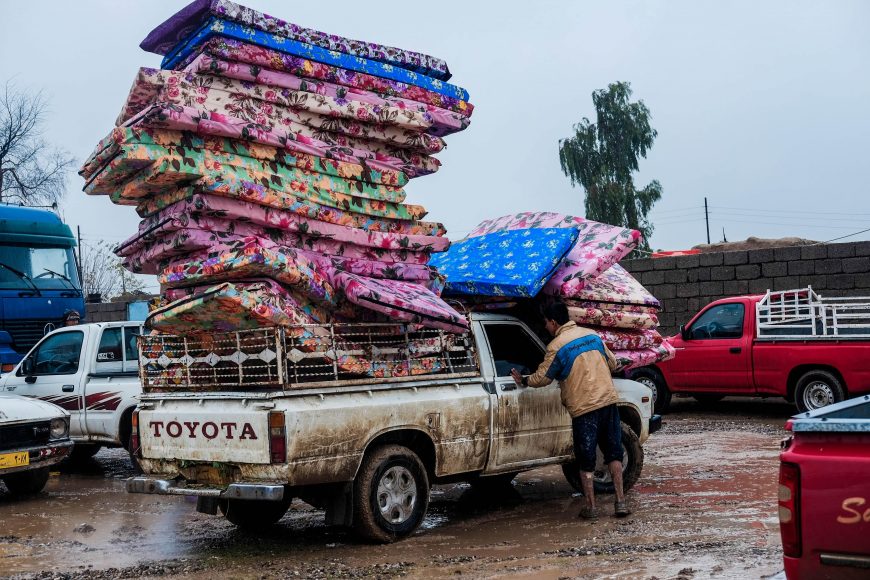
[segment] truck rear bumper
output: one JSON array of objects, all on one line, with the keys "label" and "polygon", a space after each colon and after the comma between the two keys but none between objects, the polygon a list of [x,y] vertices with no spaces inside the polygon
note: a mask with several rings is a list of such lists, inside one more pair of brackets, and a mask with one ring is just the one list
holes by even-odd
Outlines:
[{"label": "truck rear bumper", "polygon": [[661,429],[662,423],[662,419],[661,415],[653,414],[649,421],[649,435]]},{"label": "truck rear bumper", "polygon": [[129,493],[140,493],[166,495],[181,495],[227,499],[259,500],[270,501],[280,501],[284,499],[284,486],[276,484],[261,484],[233,483],[224,488],[201,486],[188,486],[184,482],[140,476],[136,476],[127,480],[126,488]]}]

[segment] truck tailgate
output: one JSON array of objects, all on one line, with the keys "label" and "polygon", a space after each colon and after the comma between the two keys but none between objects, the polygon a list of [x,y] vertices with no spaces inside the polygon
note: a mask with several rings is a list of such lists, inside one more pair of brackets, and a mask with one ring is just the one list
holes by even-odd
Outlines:
[{"label": "truck tailgate", "polygon": [[845,578],[870,577],[870,569],[862,568],[860,574],[853,576],[847,574],[851,567],[832,563],[844,555],[863,557],[864,564],[870,567],[870,472],[870,434],[858,433],[801,433],[784,459],[793,461],[800,466],[801,494],[800,500],[803,547],[807,557],[831,566],[829,575],[821,574],[817,577]]},{"label": "truck tailgate", "polygon": [[180,459],[185,460],[242,463],[270,463],[268,411],[237,408],[206,410],[193,405],[181,405],[176,409],[142,409],[139,414],[139,427],[142,456],[147,459]]}]

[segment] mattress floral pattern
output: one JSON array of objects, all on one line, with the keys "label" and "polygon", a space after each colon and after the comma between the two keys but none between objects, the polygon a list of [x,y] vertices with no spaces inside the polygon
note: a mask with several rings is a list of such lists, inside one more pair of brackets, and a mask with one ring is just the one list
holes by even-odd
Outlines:
[{"label": "mattress floral pattern", "polygon": [[371,107],[374,113],[372,122],[389,122],[406,116],[413,121],[412,127],[424,127],[429,134],[443,136],[466,129],[471,121],[469,116],[432,105],[400,97],[385,97],[371,91],[348,87],[326,81],[302,77],[294,74],[222,59],[206,54],[200,54],[185,68],[185,72],[193,74],[212,75],[268,86],[263,90],[287,89],[331,98],[338,103],[346,102]]},{"label": "mattress floral pattern", "polygon": [[272,147],[244,140],[238,140],[186,132],[144,127],[116,127],[106,138],[102,139],[79,173],[88,180],[119,155],[125,145],[132,148],[126,151],[128,155],[140,149],[147,154],[139,168],[148,165],[147,161],[166,154],[163,149],[150,153],[153,146],[166,147],[182,146],[186,149],[208,150],[229,155],[255,159],[271,164],[278,164],[349,180],[381,186],[403,187],[409,179],[403,172],[390,169],[376,169],[365,164],[351,163],[304,153],[292,152],[283,147]]},{"label": "mattress floral pattern", "polygon": [[[660,302],[619,264],[615,264],[602,274],[596,277],[587,280],[583,288],[576,291],[571,295],[573,299],[579,301],[598,302],[647,307],[654,312],[660,307]],[[607,307],[613,310],[613,305]],[[644,310],[634,310],[639,313]]]},{"label": "mattress floral pattern", "polygon": [[216,222],[210,221],[215,219],[249,223],[301,234],[314,238],[324,238],[377,249],[413,252],[440,252],[449,248],[449,240],[443,236],[442,227],[433,231],[422,227],[407,233],[377,229],[378,223],[373,223],[367,230],[311,219],[295,213],[239,200],[197,193],[188,198],[170,205],[152,214],[140,223],[139,232],[122,244],[122,247],[147,234],[157,235],[183,228],[194,227],[208,231],[218,229],[224,225],[224,221]]},{"label": "mattress floral pattern", "polygon": [[329,82],[355,89],[370,91],[385,97],[397,97],[435,106],[468,116],[473,113],[473,105],[466,100],[453,97],[411,84],[326,64],[274,50],[246,42],[220,37],[214,37],[205,42],[200,48],[201,54],[206,54],[222,59],[293,74],[301,77]]},{"label": "mattress floral pattern", "polygon": [[300,26],[226,0],[196,0],[171,17],[152,31],[140,45],[145,50],[163,55],[198,29],[209,16],[215,16],[272,34],[354,56],[358,56],[418,72],[447,81],[451,76],[447,65],[443,60],[421,53],[364,41],[350,39]]},{"label": "mattress floral pattern", "polygon": [[562,262],[567,251],[574,245],[577,235],[575,230],[564,228],[540,228],[538,229],[504,230],[466,239],[454,244],[448,252],[433,257],[432,263],[448,278],[447,292],[454,294],[465,294],[485,296],[516,296],[533,297],[550,278]]},{"label": "mattress floral pattern", "polygon": [[212,75],[196,75],[181,72],[142,68],[136,78],[117,122],[118,126],[156,102],[173,103],[228,115],[270,127],[282,126],[315,139],[320,133],[341,133],[360,140],[368,139],[399,147],[435,154],[446,146],[442,138],[424,132],[431,125],[419,114],[390,107],[385,108],[299,91],[275,88]]},{"label": "mattress floral pattern", "polygon": [[435,78],[380,62],[347,55],[246,27],[233,22],[212,17],[203,24],[199,30],[180,42],[167,53],[161,64],[161,68],[169,69],[184,68],[199,52],[201,45],[213,37],[219,37],[246,42],[259,46],[328,65],[413,85],[460,100],[468,101],[468,93],[462,88]]},{"label": "mattress floral pattern", "polygon": [[656,314],[644,314],[610,310],[606,310],[602,308],[578,308],[569,304],[568,309],[570,319],[578,324],[596,326],[629,329],[654,329],[658,327],[659,322]]},{"label": "mattress floral pattern", "polygon": [[477,237],[495,232],[532,228],[566,228],[578,231],[576,243],[546,285],[544,291],[548,294],[566,297],[572,297],[583,288],[587,280],[597,277],[634,249],[640,240],[640,235],[637,231],[587,220],[583,218],[549,212],[526,212],[485,221],[480,224],[469,234],[469,238]]},{"label": "mattress floral pattern", "polygon": [[398,158],[381,154],[370,150],[350,148],[338,145],[332,145],[321,140],[303,135],[281,127],[272,127],[234,117],[190,107],[166,103],[155,103],[130,119],[126,125],[130,127],[150,127],[195,132],[213,136],[244,140],[279,148],[284,148],[297,153],[305,153],[318,157],[324,157],[386,170],[403,171],[410,177],[426,174],[422,170]]}]

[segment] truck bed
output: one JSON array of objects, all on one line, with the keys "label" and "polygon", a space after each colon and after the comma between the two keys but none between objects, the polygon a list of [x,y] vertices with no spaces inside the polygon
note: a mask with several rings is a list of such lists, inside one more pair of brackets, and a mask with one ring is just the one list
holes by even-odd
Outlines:
[{"label": "truck bed", "polygon": [[405,382],[427,377],[439,380],[479,376],[479,365],[473,338],[469,333],[457,334],[431,329],[413,330],[401,325],[383,324],[330,324],[280,328],[267,328],[234,332],[179,336],[154,334],[140,337],[139,342],[141,382],[145,393],[217,391],[277,391]]}]

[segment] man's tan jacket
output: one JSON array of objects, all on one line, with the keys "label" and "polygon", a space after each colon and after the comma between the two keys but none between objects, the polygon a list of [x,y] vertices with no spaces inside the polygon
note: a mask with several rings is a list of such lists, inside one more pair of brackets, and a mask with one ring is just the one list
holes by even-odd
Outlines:
[{"label": "man's tan jacket", "polygon": [[532,387],[543,387],[558,379],[560,383],[562,404],[566,407],[572,418],[605,407],[618,401],[618,395],[612,381],[611,370],[616,368],[616,359],[594,331],[579,327],[574,322],[570,321],[558,329],[554,338],[548,345],[545,357],[535,373],[526,377],[526,384]]}]

